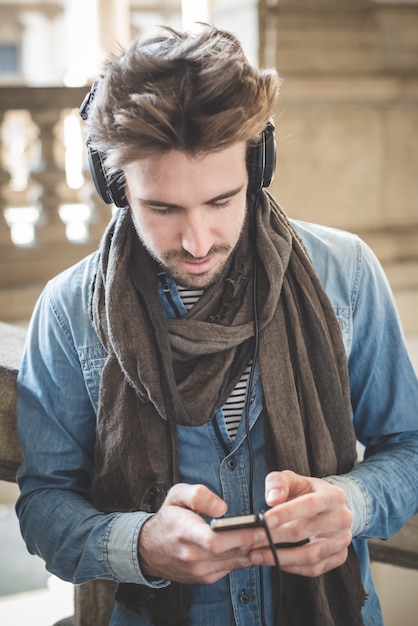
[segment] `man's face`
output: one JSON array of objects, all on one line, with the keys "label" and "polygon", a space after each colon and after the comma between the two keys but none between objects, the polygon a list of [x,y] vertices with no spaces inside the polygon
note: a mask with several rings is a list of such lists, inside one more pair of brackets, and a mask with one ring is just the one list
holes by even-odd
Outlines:
[{"label": "man's face", "polygon": [[174,150],[157,157],[137,160],[125,168],[126,192],[136,229],[140,239],[152,257],[165,267],[179,285],[191,288],[204,288],[214,283],[235,247],[242,231],[246,213],[246,192],[248,181],[246,165],[246,147],[244,143],[238,143],[226,149],[197,156]]}]

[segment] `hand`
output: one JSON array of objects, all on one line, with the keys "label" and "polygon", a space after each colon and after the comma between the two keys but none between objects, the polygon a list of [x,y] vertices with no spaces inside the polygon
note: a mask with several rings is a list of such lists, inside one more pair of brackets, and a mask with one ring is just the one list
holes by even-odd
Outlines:
[{"label": "hand", "polygon": [[[291,471],[271,472],[266,478],[265,487],[265,501],[272,508],[264,515],[275,543],[296,542],[309,538],[310,542],[300,547],[278,550],[279,561],[282,569],[290,573],[313,577],[318,576],[344,563],[347,557],[349,545],[352,539],[351,531],[352,515],[346,505],[343,490],[321,479],[300,476]],[[270,550],[263,547],[253,551],[250,556],[252,563],[259,565],[274,565],[274,560]]]},{"label": "hand", "polygon": [[265,542],[265,534],[262,528],[229,531],[216,534],[198,513],[211,517],[219,517],[226,512],[227,506],[225,502],[203,485],[176,484],[169,492],[160,510],[144,524],[139,537],[138,551],[142,572],[147,576],[152,576],[188,584],[202,583],[207,584],[213,583],[235,569],[251,566],[249,553],[254,546]]}]

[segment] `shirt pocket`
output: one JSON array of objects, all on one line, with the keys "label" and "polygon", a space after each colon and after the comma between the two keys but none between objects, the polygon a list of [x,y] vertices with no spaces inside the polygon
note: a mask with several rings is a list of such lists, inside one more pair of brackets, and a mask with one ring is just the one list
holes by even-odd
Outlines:
[{"label": "shirt pocket", "polygon": [[349,307],[336,306],[334,310],[341,330],[344,347],[346,352],[347,358],[350,352],[352,343],[352,327],[350,311]]},{"label": "shirt pocket", "polygon": [[103,370],[107,357],[107,353],[101,344],[96,344],[94,345],[85,347],[78,350],[79,359],[87,391],[97,414],[99,397],[100,383]]}]

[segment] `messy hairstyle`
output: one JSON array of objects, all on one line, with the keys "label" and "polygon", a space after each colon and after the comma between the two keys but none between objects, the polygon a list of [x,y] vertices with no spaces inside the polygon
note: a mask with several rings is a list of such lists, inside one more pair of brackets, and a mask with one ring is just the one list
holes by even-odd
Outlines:
[{"label": "messy hairstyle", "polygon": [[203,24],[200,32],[191,34],[164,27],[161,33],[142,41],[135,41],[120,56],[112,56],[107,63],[88,116],[88,130],[94,147],[106,155],[106,165],[110,172],[121,169],[137,159],[157,156],[174,149],[194,154],[221,150],[241,141],[249,144],[257,139],[264,129],[271,114],[279,92],[280,79],[275,69],[259,69],[250,65],[239,42],[233,34]]}]

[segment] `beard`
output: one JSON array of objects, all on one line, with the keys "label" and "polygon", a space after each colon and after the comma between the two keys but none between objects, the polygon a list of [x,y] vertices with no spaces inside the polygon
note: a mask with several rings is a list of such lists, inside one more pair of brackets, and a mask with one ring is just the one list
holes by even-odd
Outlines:
[{"label": "beard", "polygon": [[192,262],[198,260],[192,254],[183,249],[178,250],[174,249],[168,251],[160,255],[150,246],[142,235],[134,219],[133,223],[140,242],[146,250],[149,255],[160,267],[164,271],[168,273],[178,286],[188,289],[206,289],[216,284],[223,272],[226,264],[231,258],[239,244],[242,237],[245,225],[245,220],[237,241],[234,246],[226,243],[215,244],[203,258],[208,259],[214,256],[218,256],[218,263],[208,271],[197,274],[187,273],[176,266],[176,261],[181,261]]},{"label": "beard", "polygon": [[196,261],[196,258],[185,250],[171,250],[164,254],[162,258],[156,254],[154,250],[150,248],[138,233],[140,241],[150,256],[159,266],[164,271],[168,273],[178,286],[188,289],[206,289],[217,283],[224,269],[226,263],[234,251],[228,244],[220,244],[213,246],[205,257],[207,259],[219,254],[219,263],[209,271],[198,274],[189,274],[177,268],[175,261],[184,261],[189,262]]},{"label": "beard", "polygon": [[226,263],[233,252],[233,248],[227,244],[217,244],[210,249],[204,259],[210,259],[211,257],[218,256],[218,262],[216,266],[209,271],[198,274],[189,274],[177,269],[175,262],[180,261],[191,262],[196,261],[195,257],[185,250],[171,250],[163,255],[163,259],[159,261],[160,265],[165,269],[179,286],[189,289],[206,289],[217,283],[224,269]]}]

